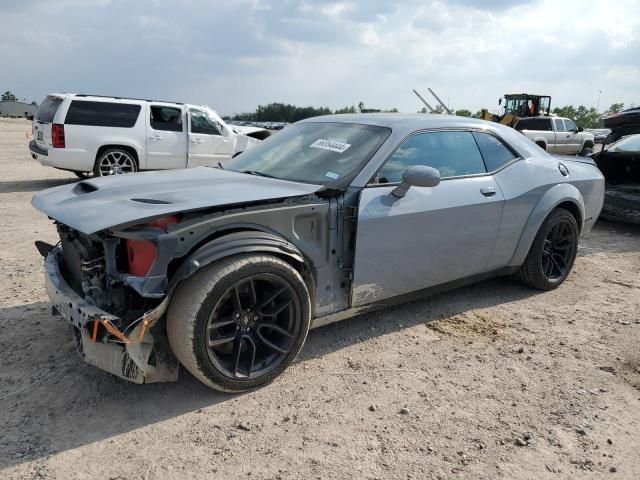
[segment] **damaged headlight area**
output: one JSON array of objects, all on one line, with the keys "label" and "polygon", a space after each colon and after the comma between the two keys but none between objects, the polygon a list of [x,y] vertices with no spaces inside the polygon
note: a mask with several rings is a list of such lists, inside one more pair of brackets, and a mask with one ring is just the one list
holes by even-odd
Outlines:
[{"label": "damaged headlight area", "polygon": [[61,243],[55,247],[38,242],[37,248],[45,257],[46,287],[53,304],[54,313],[60,314],[72,324],[77,349],[87,362],[118,376],[137,383],[145,383],[177,380],[178,364],[169,346],[161,319],[166,310],[168,299],[166,294],[168,265],[177,242],[174,235],[166,233],[170,224],[178,222],[178,218],[171,216],[122,231],[109,231],[86,235],[63,224],[57,223]]}]

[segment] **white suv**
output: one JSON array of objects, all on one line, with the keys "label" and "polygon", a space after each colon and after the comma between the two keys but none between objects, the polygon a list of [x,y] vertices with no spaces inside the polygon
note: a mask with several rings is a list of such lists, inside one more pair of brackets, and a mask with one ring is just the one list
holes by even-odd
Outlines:
[{"label": "white suv", "polygon": [[92,173],[99,176],[127,173],[143,170],[173,169],[217,164],[235,156],[268,136],[270,131],[264,129],[227,125],[211,108],[168,102],[75,94],[51,94],[41,103],[33,122],[33,139],[29,145],[32,156],[43,165],[75,172],[81,179]]}]

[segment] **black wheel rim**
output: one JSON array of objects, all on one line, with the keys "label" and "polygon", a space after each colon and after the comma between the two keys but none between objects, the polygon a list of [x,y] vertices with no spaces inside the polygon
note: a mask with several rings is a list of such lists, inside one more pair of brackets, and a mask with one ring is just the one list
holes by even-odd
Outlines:
[{"label": "black wheel rim", "polygon": [[543,273],[549,281],[558,281],[564,278],[567,274],[571,265],[572,260],[575,254],[576,245],[575,238],[575,232],[572,224],[566,220],[562,220],[555,224],[549,232],[544,242],[542,258],[542,265]]},{"label": "black wheel rim", "polygon": [[205,344],[209,358],[216,369],[226,377],[237,380],[252,379],[266,375],[278,367],[290,353],[300,333],[301,319],[301,305],[293,287],[285,279],[273,274],[256,274],[244,278],[233,285],[219,298],[210,315],[206,325]]}]

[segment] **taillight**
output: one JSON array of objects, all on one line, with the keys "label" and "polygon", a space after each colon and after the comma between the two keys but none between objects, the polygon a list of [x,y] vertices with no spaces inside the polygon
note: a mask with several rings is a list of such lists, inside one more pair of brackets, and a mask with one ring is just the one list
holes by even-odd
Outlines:
[{"label": "taillight", "polygon": [[[152,242],[145,240],[126,239],[126,243],[128,262],[128,270],[131,275],[142,277],[148,273],[156,258],[157,254],[156,246]],[[155,227],[167,231],[169,225],[178,223],[178,217],[172,215],[167,217],[155,220],[147,224],[147,226]]]},{"label": "taillight", "polygon": [[52,141],[52,146],[55,148],[65,148],[65,138],[64,125],[60,124],[53,124],[51,129]]}]

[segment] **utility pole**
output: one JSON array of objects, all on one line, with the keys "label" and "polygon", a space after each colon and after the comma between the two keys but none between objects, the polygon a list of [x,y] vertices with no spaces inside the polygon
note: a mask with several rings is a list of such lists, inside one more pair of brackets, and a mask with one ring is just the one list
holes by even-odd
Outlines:
[{"label": "utility pole", "polygon": [[598,114],[599,110],[599,105],[601,97],[602,91],[602,90],[597,91],[599,92],[597,103],[596,111]]}]

